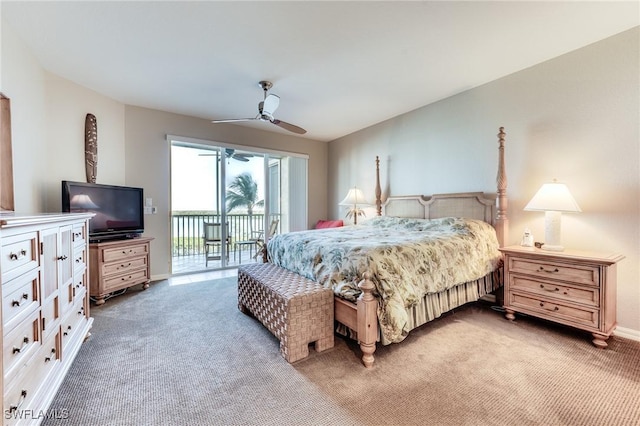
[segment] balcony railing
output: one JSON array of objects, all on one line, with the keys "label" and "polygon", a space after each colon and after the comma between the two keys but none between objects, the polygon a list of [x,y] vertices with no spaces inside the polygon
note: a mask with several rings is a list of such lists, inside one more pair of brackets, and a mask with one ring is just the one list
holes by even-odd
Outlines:
[{"label": "balcony railing", "polygon": [[[171,252],[173,257],[201,255],[205,253],[203,238],[205,222],[217,223],[221,223],[221,215],[213,213],[172,213],[172,245]],[[246,241],[256,236],[251,232],[262,231],[264,228],[264,214],[260,213],[255,213],[250,216],[247,214],[227,214],[228,231],[232,246],[239,241]],[[280,215],[270,215],[271,218],[278,218]]]}]

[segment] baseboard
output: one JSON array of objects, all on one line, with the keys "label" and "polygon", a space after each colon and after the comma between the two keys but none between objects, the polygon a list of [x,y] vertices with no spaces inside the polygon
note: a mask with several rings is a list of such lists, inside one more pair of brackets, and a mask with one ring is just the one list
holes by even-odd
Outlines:
[{"label": "baseboard", "polygon": [[614,332],[614,335],[636,341],[640,341],[640,331],[627,328],[623,327],[617,327]]},{"label": "baseboard", "polygon": [[150,280],[152,281],[150,282],[165,280],[171,277],[171,275],[167,274],[161,274],[159,275],[152,275]]}]

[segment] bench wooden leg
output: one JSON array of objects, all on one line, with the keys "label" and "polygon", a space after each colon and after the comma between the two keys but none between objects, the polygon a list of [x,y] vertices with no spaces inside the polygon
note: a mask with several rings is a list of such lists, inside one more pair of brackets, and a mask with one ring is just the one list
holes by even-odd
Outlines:
[{"label": "bench wooden leg", "polygon": [[292,363],[305,358],[309,356],[309,350],[308,343],[293,345],[289,344],[288,353],[282,341],[280,343],[280,350],[282,355],[288,363]]}]

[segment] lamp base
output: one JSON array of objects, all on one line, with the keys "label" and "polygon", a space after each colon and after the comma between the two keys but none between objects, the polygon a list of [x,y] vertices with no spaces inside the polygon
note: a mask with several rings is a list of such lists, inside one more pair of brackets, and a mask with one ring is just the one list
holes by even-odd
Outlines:
[{"label": "lamp base", "polygon": [[560,252],[564,251],[564,247],[560,245],[553,245],[543,244],[541,248],[543,250]]}]

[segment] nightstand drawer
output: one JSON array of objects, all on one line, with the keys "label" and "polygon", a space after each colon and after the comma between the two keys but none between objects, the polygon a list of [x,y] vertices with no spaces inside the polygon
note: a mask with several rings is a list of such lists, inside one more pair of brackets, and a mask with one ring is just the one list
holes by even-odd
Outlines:
[{"label": "nightstand drawer", "polygon": [[599,298],[599,289],[596,287],[587,287],[573,286],[551,281],[539,280],[534,279],[527,276],[512,275],[509,284],[511,291],[524,291],[536,294],[543,298],[551,297],[571,302],[574,302],[596,307],[600,305]]},{"label": "nightstand drawer", "polygon": [[568,281],[574,283],[594,286],[598,286],[600,282],[600,269],[596,266],[576,264],[567,264],[560,262],[547,261],[547,262],[518,257],[509,257],[509,271],[512,273],[520,273],[532,275],[547,279]]},{"label": "nightstand drawer", "polygon": [[561,303],[542,298],[538,298],[532,295],[513,292],[509,294],[509,304],[515,308],[519,308],[524,312],[530,311],[535,315],[541,318],[547,319],[571,325],[577,324],[583,327],[585,326],[593,329],[597,329],[599,324],[599,310],[595,308],[584,307]]}]

